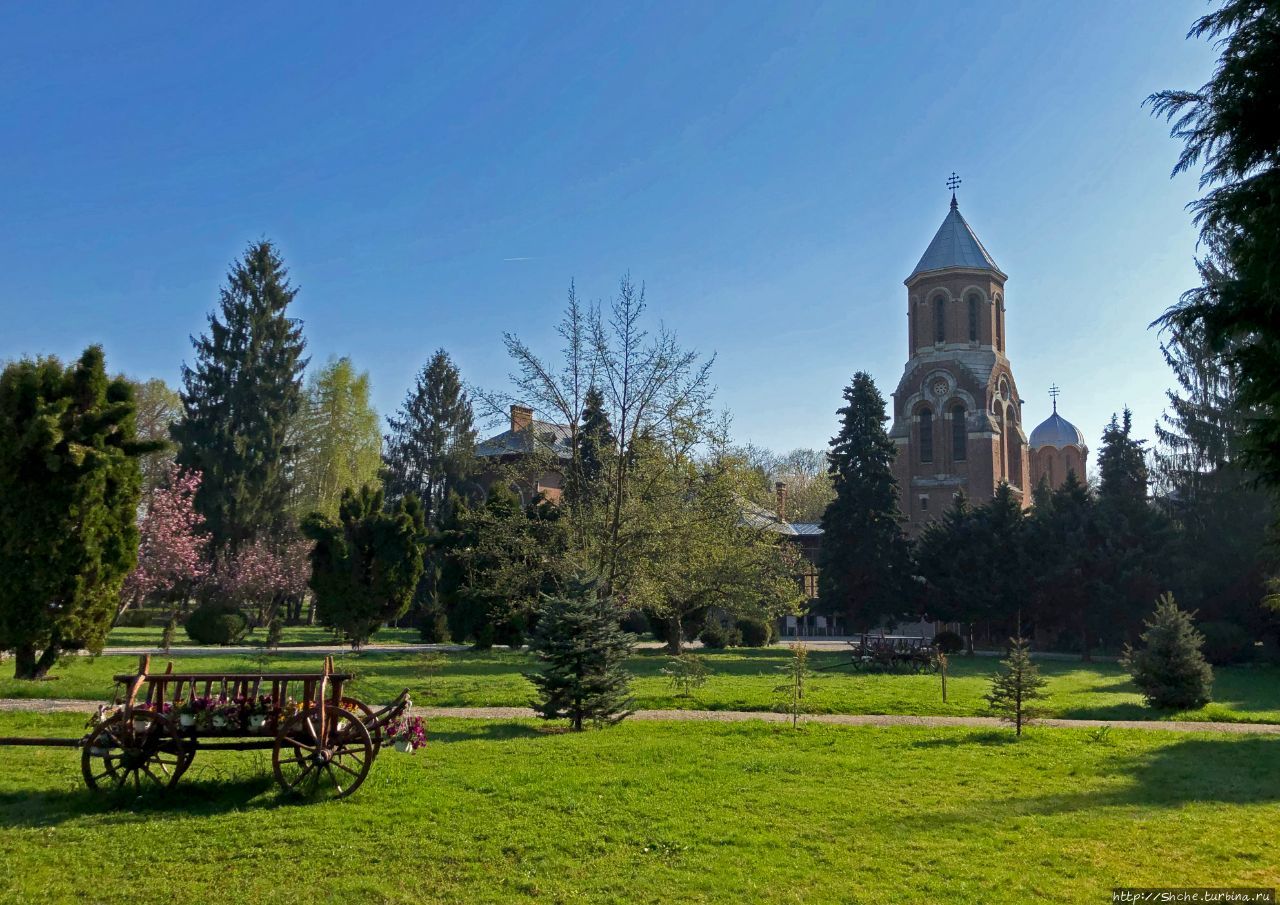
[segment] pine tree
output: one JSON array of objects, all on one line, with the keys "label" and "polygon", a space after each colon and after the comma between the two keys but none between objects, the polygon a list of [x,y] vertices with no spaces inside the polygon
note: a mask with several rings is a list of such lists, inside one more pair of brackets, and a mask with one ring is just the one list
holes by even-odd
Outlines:
[{"label": "pine tree", "polygon": [[426,533],[423,512],[412,495],[388,509],[384,507],[383,491],[366,486],[357,491],[344,492],[336,521],[315,512],[302,524],[305,534],[313,540],[311,588],[315,594],[317,617],[321,623],[341,633],[355,648],[364,644],[381,625],[406,613],[421,575],[423,547]]},{"label": "pine tree", "polygon": [[839,410],[842,420],[840,432],[830,443],[829,468],[836,495],[823,514],[822,524],[824,532],[819,565],[820,597],[825,610],[847,614],[851,627],[870,628],[886,617],[894,618],[909,608],[905,597],[910,576],[910,547],[901,523],[897,485],[890,468],[896,451],[883,426],[887,419],[883,399],[867,372],[858,372],[844,392],[847,405]]},{"label": "pine tree", "polygon": [[114,618],[124,579],[136,564],[139,536],[136,518],[141,495],[140,459],[160,445],[136,441],[133,391],[127,380],[107,378],[101,347],[87,349],[76,364],[66,368],[54,358],[17,361],[0,370],[0,650],[15,650],[15,678],[32,679],[44,677],[64,649],[100,650]]},{"label": "pine tree", "polygon": [[210,315],[207,333],[193,340],[196,358],[194,367],[183,366],[183,417],[171,430],[178,447],[177,464],[203,475],[197,505],[211,534],[217,561],[263,532],[278,530],[286,520],[291,491],[290,473],[294,452],[288,440],[302,403],[302,374],[306,366],[301,323],[287,316],[287,309],[297,294],[273,245],[266,240],[250,244],[242,259],[233,266],[221,291],[218,312]]},{"label": "pine tree", "polygon": [[596,584],[580,578],[570,583],[562,595],[545,598],[539,609],[538,625],[530,647],[543,665],[541,672],[525,674],[537,689],[539,697],[532,705],[543,719],[568,719],[574,730],[581,730],[587,721],[599,724],[614,724],[628,716],[634,708],[629,689],[630,675],[622,666],[633,651],[635,637],[618,628],[624,613],[611,598],[599,596]]},{"label": "pine tree", "polygon": [[1043,690],[1047,682],[1040,674],[1030,655],[1028,642],[1021,637],[1011,639],[1007,658],[1001,661],[1002,670],[993,677],[991,690],[986,697],[990,708],[1004,720],[1014,724],[1016,733],[1020,737],[1024,724],[1041,716],[1044,710],[1034,704],[1045,697]]},{"label": "pine tree", "polygon": [[398,411],[387,419],[389,431],[385,438],[384,457],[384,481],[388,498],[394,501],[411,494],[420,498],[429,526],[439,522],[444,504],[450,493],[462,494],[469,490],[467,483],[475,469],[473,455],[476,436],[474,428],[472,407],[457,368],[444,350],[440,348],[423,368]]},{"label": "pine tree", "polygon": [[1201,707],[1210,700],[1213,677],[1212,670],[1201,653],[1204,637],[1194,627],[1191,614],[1179,609],[1172,594],[1166,593],[1158,598],[1153,616],[1146,623],[1146,631],[1141,635],[1142,647],[1135,649],[1126,646],[1120,663],[1130,674],[1149,705],[1156,708],[1189,709]]},{"label": "pine tree", "polygon": [[615,454],[616,442],[605,406],[604,395],[593,385],[584,396],[582,422],[577,433],[578,450],[574,465],[566,477],[566,500],[576,509],[588,508],[602,501],[607,492],[604,480],[608,460]]}]

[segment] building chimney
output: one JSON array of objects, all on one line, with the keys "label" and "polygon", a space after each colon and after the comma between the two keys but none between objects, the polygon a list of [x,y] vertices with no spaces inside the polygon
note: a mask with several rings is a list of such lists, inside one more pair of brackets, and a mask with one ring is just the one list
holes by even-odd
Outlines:
[{"label": "building chimney", "polygon": [[528,407],[512,404],[510,407],[511,432],[518,432],[527,429],[531,426],[533,418],[533,410]]},{"label": "building chimney", "polygon": [[779,481],[775,483],[776,501],[776,507],[778,518],[783,521],[787,521],[787,486],[785,482]]}]

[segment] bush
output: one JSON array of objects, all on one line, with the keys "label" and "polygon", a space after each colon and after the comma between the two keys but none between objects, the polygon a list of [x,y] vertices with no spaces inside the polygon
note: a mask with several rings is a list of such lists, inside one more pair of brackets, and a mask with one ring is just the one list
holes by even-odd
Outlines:
[{"label": "bush", "polygon": [[936,634],[933,639],[933,645],[941,654],[951,655],[962,651],[965,647],[963,638],[957,633],[953,631],[945,630]]},{"label": "bush", "polygon": [[1199,708],[1209,701],[1213,675],[1201,652],[1204,636],[1193,627],[1191,614],[1179,609],[1171,594],[1166,593],[1158,599],[1154,615],[1146,624],[1148,629],[1140,636],[1144,646],[1136,650],[1126,647],[1120,663],[1129,673],[1151,707],[1172,709]]},{"label": "bush", "polygon": [[447,615],[442,609],[434,608],[419,613],[417,621],[421,640],[426,643],[447,643],[450,639],[450,635]]},{"label": "bush", "polygon": [[211,645],[225,645],[232,644],[242,639],[248,632],[248,620],[240,610],[233,604],[220,601],[210,601],[200,605],[190,615],[185,626],[188,636],[197,643]]},{"label": "bush", "polygon": [[1245,629],[1235,623],[1227,621],[1207,621],[1197,626],[1204,637],[1203,652],[1205,658],[1211,665],[1220,666],[1240,662],[1248,658],[1252,651],[1252,641]]},{"label": "bush", "polygon": [[748,647],[766,647],[774,640],[773,625],[771,621],[753,618],[743,618],[738,620],[737,627],[740,633],[742,645]]},{"label": "bush", "polygon": [[148,608],[144,607],[125,610],[120,614],[115,623],[117,627],[141,628],[156,625],[164,625],[168,620],[170,612],[161,608]]},{"label": "bush", "polygon": [[649,619],[643,611],[638,609],[627,612],[621,621],[622,630],[638,636],[644,636],[653,633]]},{"label": "bush", "polygon": [[719,649],[737,646],[742,643],[742,635],[736,626],[726,627],[719,619],[711,618],[707,622],[698,637],[703,646],[707,648]]}]

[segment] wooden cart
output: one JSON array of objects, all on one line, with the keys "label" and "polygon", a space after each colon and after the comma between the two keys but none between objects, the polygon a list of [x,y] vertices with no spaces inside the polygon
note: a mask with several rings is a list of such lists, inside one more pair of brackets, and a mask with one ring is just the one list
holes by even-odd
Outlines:
[{"label": "wooden cart", "polygon": [[389,705],[378,710],[342,693],[351,675],[333,672],[332,658],[327,657],[319,673],[174,673],[172,661],[163,673],[151,673],[149,656],[142,656],[138,672],[114,677],[125,690],[114,710],[102,710],[86,735],[79,739],[0,739],[0,744],[80,746],[84,782],[93,790],[168,790],[183,776],[199,750],[271,750],[274,776],[284,791],[312,797],[340,798],[350,794],[364,781],[384,741],[388,724],[400,717],[409,704],[407,688]]}]

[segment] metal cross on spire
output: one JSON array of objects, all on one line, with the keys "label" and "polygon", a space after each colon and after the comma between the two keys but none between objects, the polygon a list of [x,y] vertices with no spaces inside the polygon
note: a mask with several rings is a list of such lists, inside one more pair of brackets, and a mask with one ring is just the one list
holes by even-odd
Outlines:
[{"label": "metal cross on spire", "polygon": [[1050,385],[1049,394],[1053,401],[1053,410],[1056,414],[1056,402],[1057,398],[1060,394],[1060,390],[1056,383]]},{"label": "metal cross on spire", "polygon": [[954,170],[946,182],[947,187],[951,190],[952,194],[951,203],[951,207],[954,208],[957,206],[956,195],[956,190],[963,181],[955,174]]}]

